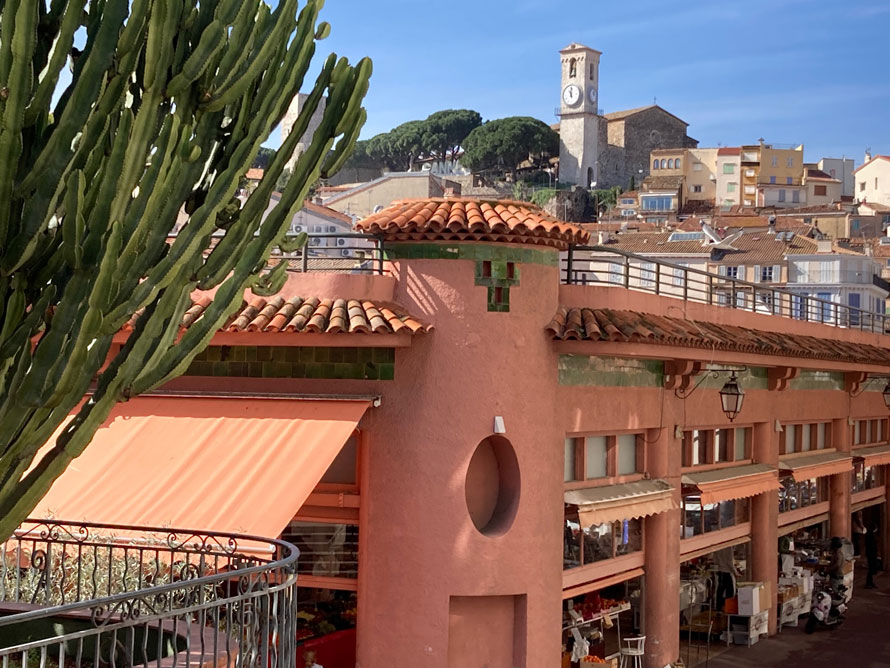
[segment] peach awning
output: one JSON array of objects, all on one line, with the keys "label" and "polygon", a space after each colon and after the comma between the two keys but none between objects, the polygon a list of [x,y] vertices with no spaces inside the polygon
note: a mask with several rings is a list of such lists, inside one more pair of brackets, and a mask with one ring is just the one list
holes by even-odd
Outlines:
[{"label": "peach awning", "polygon": [[585,527],[616,521],[634,519],[665,512],[679,507],[673,496],[673,488],[664,480],[644,480],[632,483],[592,487],[567,491],[564,495],[565,504],[578,506],[579,523]]},{"label": "peach awning", "polygon": [[783,473],[790,473],[796,482],[822,477],[853,470],[853,458],[847,453],[827,452],[811,455],[781,459],[779,466]]},{"label": "peach awning", "polygon": [[851,453],[855,459],[863,459],[866,466],[883,465],[890,464],[890,445],[881,445],[872,447],[856,449]]},{"label": "peach awning", "polygon": [[274,538],[287,526],[338,454],[370,404],[370,400],[321,400],[264,398],[142,397],[118,405],[87,448],[55,482],[32,514],[36,519],[48,516],[64,520],[230,532]]},{"label": "peach awning", "polygon": [[731,500],[750,497],[780,489],[778,470],[765,464],[751,464],[684,474],[682,478],[683,484],[693,487],[701,496],[701,504],[706,505]]}]

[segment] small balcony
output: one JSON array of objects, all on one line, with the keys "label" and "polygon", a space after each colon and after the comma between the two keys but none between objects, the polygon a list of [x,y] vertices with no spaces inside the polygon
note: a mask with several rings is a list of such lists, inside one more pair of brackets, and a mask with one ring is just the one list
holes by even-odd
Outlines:
[{"label": "small balcony", "polygon": [[168,529],[37,520],[27,520],[0,549],[0,656],[4,668],[79,668],[83,666],[133,667],[142,666],[293,668],[296,664],[297,548],[285,542],[249,536]]}]

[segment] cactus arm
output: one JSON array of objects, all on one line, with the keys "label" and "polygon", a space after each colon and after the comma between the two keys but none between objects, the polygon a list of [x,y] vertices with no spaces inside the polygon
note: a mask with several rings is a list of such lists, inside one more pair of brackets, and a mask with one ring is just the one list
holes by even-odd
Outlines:
[{"label": "cactus arm", "polygon": [[2,83],[6,98],[0,123],[0,248],[5,250],[7,233],[12,213],[12,196],[16,165],[23,151],[21,132],[24,120],[24,109],[31,92],[31,60],[36,41],[37,8],[38,0],[25,0],[12,16],[14,23],[14,32],[11,44],[11,53],[12,61],[9,69],[8,80]]},{"label": "cactus arm", "polygon": [[210,64],[212,58],[216,56],[224,46],[226,42],[226,25],[222,22],[215,19],[202,34],[198,46],[189,56],[183,65],[181,71],[167,84],[166,93],[169,97],[180,95],[199,77],[203,74]]},{"label": "cactus arm", "polygon": [[48,106],[57,84],[60,71],[64,66],[74,41],[74,34],[79,26],[82,13],[82,8],[78,2],[68,2],[61,20],[60,29],[53,46],[51,55],[46,67],[46,74],[39,84],[25,112],[25,126],[33,125]]}]

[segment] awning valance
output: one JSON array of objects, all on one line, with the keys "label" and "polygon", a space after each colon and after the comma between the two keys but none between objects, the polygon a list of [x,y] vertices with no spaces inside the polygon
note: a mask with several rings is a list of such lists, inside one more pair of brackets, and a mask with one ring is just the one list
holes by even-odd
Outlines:
[{"label": "awning valance", "polygon": [[784,473],[790,473],[796,482],[798,482],[853,470],[853,458],[847,453],[828,452],[798,457],[784,458],[780,459],[779,469]]},{"label": "awning valance", "polygon": [[866,466],[883,465],[890,464],[890,445],[881,445],[872,447],[857,449],[852,452],[854,460],[863,460]]},{"label": "awning valance", "polygon": [[585,527],[616,521],[639,518],[664,512],[679,507],[673,497],[673,488],[664,480],[643,480],[632,483],[601,486],[567,491],[564,496],[565,504],[577,506],[580,524]]},{"label": "awning valance", "polygon": [[711,504],[724,501],[755,496],[766,492],[778,490],[780,486],[777,469],[763,464],[748,465],[715,469],[707,471],[688,473],[682,476],[683,484],[693,487],[701,496],[701,504]]},{"label": "awning valance", "polygon": [[142,397],[118,405],[82,455],[73,461],[34,510],[32,516],[113,524],[194,529],[278,537],[318,483],[356,427],[369,404],[368,400],[321,400],[264,398]]}]

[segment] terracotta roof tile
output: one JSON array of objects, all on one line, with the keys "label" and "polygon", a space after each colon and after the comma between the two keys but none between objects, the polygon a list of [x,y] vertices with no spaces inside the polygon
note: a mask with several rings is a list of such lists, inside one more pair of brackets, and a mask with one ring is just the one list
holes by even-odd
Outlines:
[{"label": "terracotta roof tile", "polygon": [[643,182],[643,188],[648,191],[659,190],[679,190],[683,184],[684,176],[654,176],[650,175],[645,178]]},{"label": "terracotta roof tile", "polygon": [[[228,332],[268,332],[350,334],[389,334],[403,332],[411,334],[426,333],[433,329],[407,313],[402,307],[396,305],[338,298],[301,297],[297,296],[289,297],[278,295],[267,298],[250,295],[219,331]],[[212,297],[203,294],[194,296],[192,306],[185,312],[180,328],[187,329],[197,321],[212,302]],[[136,314],[124,327],[123,331],[131,331],[140,314]]]},{"label": "terracotta roof tile", "polygon": [[[781,241],[764,230],[757,232],[747,232],[732,244],[736,250],[725,252],[721,264],[776,264],[782,262],[787,255],[816,253],[818,246],[815,241],[797,234],[790,242]],[[606,247],[636,254],[661,256],[674,255],[710,255],[710,250],[702,239],[687,239],[676,241],[670,241],[672,232],[629,232],[615,235]],[[730,224],[728,228],[733,229],[736,225]]]},{"label": "terracotta roof tile", "polygon": [[724,147],[718,149],[717,154],[719,156],[726,156],[741,155],[741,147]]},{"label": "terracotta roof tile", "polygon": [[446,241],[491,241],[540,245],[563,249],[570,244],[582,244],[588,242],[589,234],[578,226],[557,220],[536,206],[526,202],[436,198],[396,201],[388,208],[356,223],[356,230],[383,235],[387,241],[439,240]]},{"label": "terracotta roof tile", "polygon": [[890,349],[875,346],[804,335],[782,334],[728,325],[634,312],[560,306],[546,329],[555,339],[624,342],[640,342],[675,346],[772,355],[778,355],[869,364],[890,364]]}]

